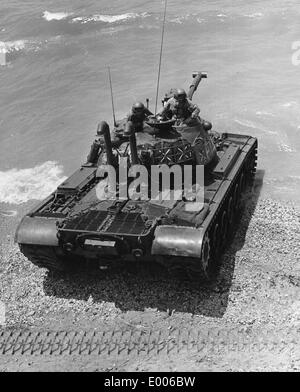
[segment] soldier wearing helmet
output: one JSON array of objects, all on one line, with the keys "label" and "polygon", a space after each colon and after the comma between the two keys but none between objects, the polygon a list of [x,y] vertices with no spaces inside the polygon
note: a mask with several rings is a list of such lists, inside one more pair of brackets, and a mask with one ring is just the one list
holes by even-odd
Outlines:
[{"label": "soldier wearing helmet", "polygon": [[178,89],[174,91],[174,96],[167,101],[163,109],[159,114],[158,118],[162,119],[165,118],[175,118],[189,125],[197,120],[200,111],[199,107],[190,101],[187,97],[186,91],[182,89]]},{"label": "soldier wearing helmet", "polygon": [[127,116],[127,121],[126,125],[125,134],[131,134],[132,131],[136,132],[140,132],[143,131],[144,126],[144,122],[148,116],[152,115],[152,113],[146,108],[142,102],[137,102],[133,104],[131,111]]}]

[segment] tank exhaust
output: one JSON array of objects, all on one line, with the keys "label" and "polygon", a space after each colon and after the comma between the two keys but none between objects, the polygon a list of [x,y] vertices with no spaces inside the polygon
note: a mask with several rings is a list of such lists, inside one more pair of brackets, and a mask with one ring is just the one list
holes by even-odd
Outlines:
[{"label": "tank exhaust", "polygon": [[87,164],[94,165],[94,166],[98,164],[97,163],[99,156],[99,152],[101,145],[100,141],[96,139],[91,146],[90,152],[87,158]]},{"label": "tank exhaust", "polygon": [[137,148],[135,132],[134,129],[131,129],[129,135],[129,139],[131,155],[131,160],[133,165],[138,164],[139,164]]},{"label": "tank exhaust", "polygon": [[109,126],[105,121],[102,121],[98,126],[97,131],[97,135],[104,138],[104,141],[106,149],[107,158],[107,162],[109,165],[113,165],[113,158],[112,145]]}]

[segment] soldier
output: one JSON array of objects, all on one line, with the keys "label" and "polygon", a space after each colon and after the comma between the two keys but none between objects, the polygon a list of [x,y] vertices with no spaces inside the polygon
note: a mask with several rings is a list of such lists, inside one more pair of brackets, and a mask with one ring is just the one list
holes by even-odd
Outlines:
[{"label": "soldier", "polygon": [[153,115],[144,105],[142,102],[136,102],[132,107],[131,112],[128,114],[127,119],[126,127],[125,131],[125,135],[129,135],[132,131],[136,132],[140,132],[143,131],[144,126],[144,122],[148,116]]},{"label": "soldier", "polygon": [[188,125],[192,123],[197,122],[198,114],[199,116],[200,111],[199,107],[190,101],[187,97],[185,90],[181,89],[177,89],[174,94],[174,97],[170,98],[166,103],[162,111],[159,114],[157,118],[161,120],[165,118],[175,118],[183,122]]},{"label": "soldier", "polygon": [[112,143],[113,147],[118,147],[125,141],[127,136],[131,135],[132,131],[139,132],[143,131],[144,127],[144,122],[148,116],[153,114],[146,108],[142,102],[136,102],[132,107],[131,112],[127,115],[126,120],[125,129],[119,128],[113,130],[111,134]]}]

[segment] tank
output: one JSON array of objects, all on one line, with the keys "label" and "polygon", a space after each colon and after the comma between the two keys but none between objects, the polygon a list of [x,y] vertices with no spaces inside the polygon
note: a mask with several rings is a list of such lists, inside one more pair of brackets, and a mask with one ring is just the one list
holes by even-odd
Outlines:
[{"label": "tank", "polygon": [[[209,122],[200,118],[189,126],[178,125],[174,120],[160,121],[154,116],[148,118],[142,132],[127,134],[125,130],[126,119],[117,121],[111,133],[107,122],[101,122],[86,162],[68,178],[51,194],[24,217],[17,228],[15,239],[24,255],[36,265],[52,270],[69,270],[87,261],[91,261],[104,268],[116,263],[161,263],[169,270],[183,270],[193,278],[203,275],[210,280],[216,278],[222,253],[229,242],[234,229],[234,223],[241,213],[241,203],[243,194],[252,183],[255,175],[257,156],[257,138],[239,134],[215,132]],[[99,199],[97,190],[104,180],[99,174],[99,168],[105,165],[111,165],[119,175],[121,157],[128,165],[129,169],[138,164],[148,168],[152,165],[172,167],[177,164],[182,167],[204,165],[204,200],[197,210],[186,208],[188,201],[184,199],[178,200],[168,200],[162,196],[158,199],[134,200],[127,197]],[[207,77],[206,73],[195,72],[188,90],[187,96],[191,100],[201,80]],[[175,91],[171,89],[162,100],[163,105]]]}]

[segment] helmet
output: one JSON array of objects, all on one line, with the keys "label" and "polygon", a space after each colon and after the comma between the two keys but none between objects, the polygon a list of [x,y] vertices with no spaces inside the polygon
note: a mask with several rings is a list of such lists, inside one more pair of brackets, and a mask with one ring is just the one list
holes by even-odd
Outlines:
[{"label": "helmet", "polygon": [[202,124],[204,129],[204,130],[208,131],[212,129],[212,123],[208,122],[210,121],[205,121],[205,119]]},{"label": "helmet", "polygon": [[137,102],[133,104],[132,108],[132,112],[136,114],[137,113],[142,113],[144,111],[145,107],[143,103],[141,102]]},{"label": "helmet", "polygon": [[184,89],[177,89],[174,94],[174,98],[178,101],[184,101],[186,99],[187,95]]}]

